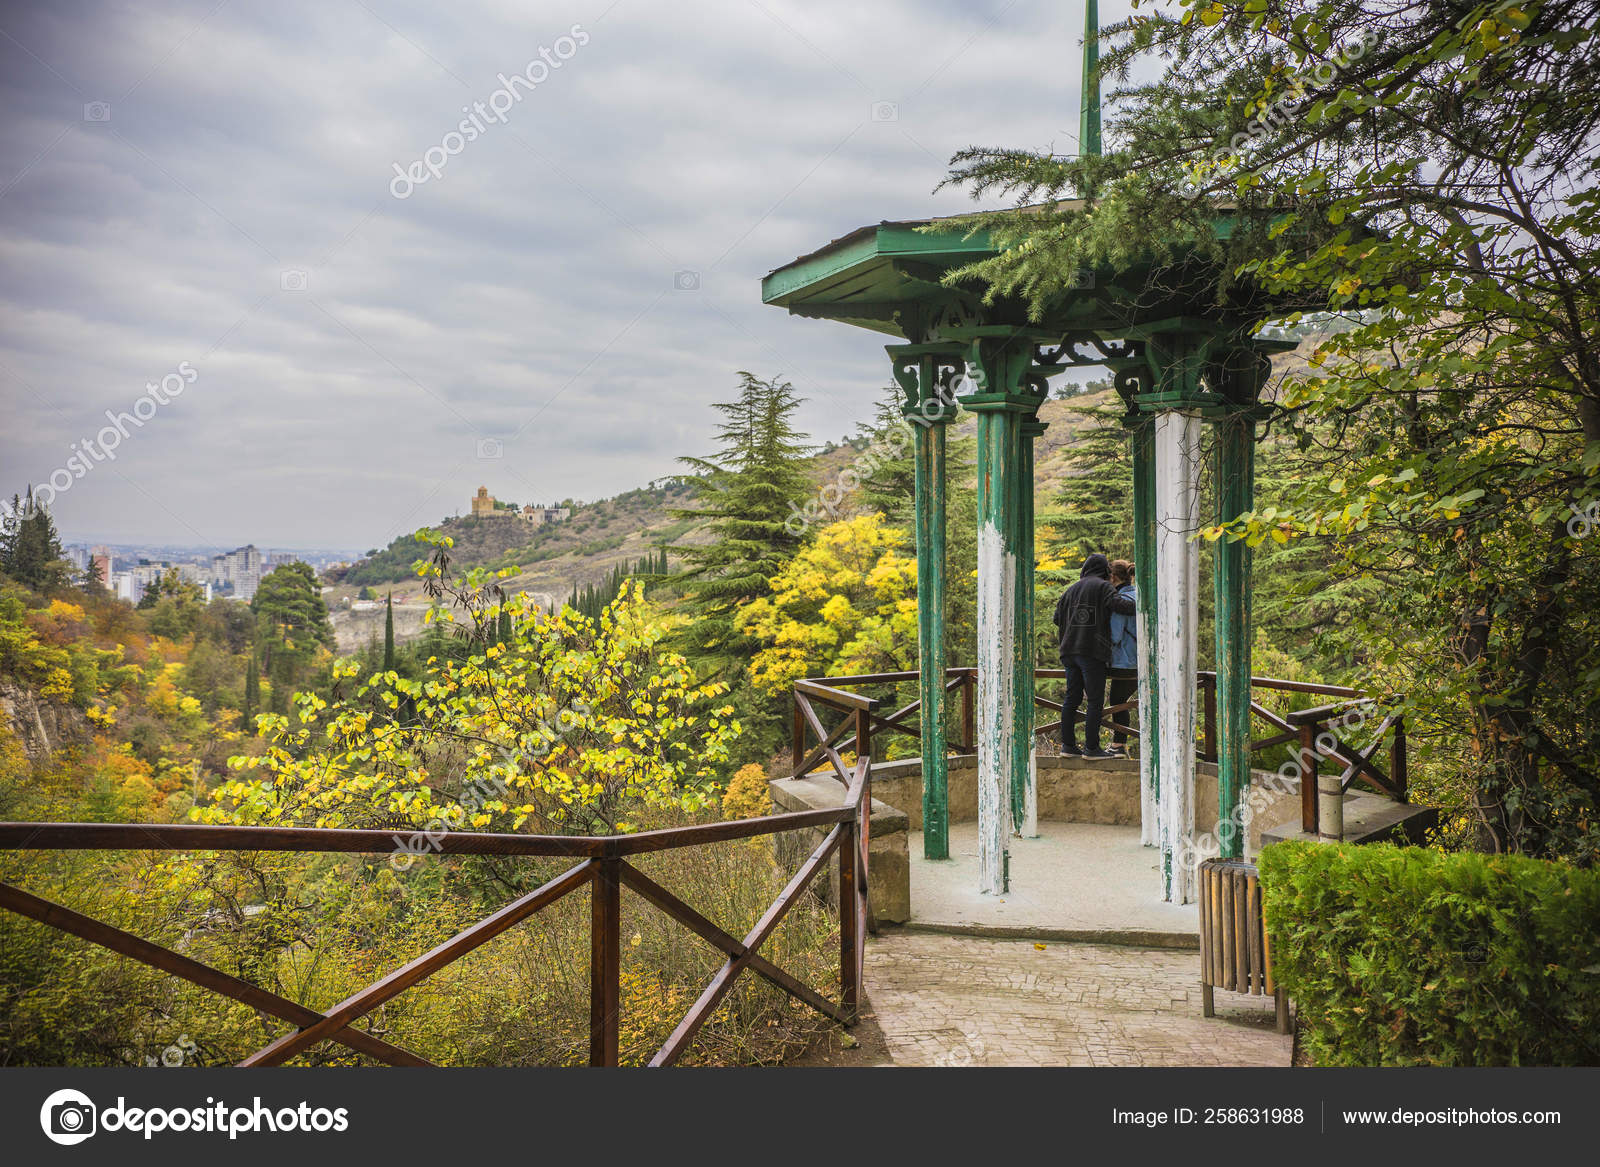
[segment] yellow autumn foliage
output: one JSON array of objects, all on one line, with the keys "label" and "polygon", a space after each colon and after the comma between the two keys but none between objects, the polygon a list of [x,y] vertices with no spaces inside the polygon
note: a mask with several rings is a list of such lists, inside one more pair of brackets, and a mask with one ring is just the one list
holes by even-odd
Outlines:
[{"label": "yellow autumn foliage", "polygon": [[872,512],[821,527],[816,536],[772,581],[772,594],[746,605],[738,619],[740,629],[763,644],[748,667],[751,681],[759,689],[773,696],[787,691],[793,681],[808,675],[915,668],[917,639],[916,564],[903,533],[886,525],[882,516]]},{"label": "yellow autumn foliage", "polygon": [[742,819],[756,817],[771,813],[773,806],[766,772],[759,764],[751,763],[741,767],[730,781],[722,799],[724,814],[731,819]]}]

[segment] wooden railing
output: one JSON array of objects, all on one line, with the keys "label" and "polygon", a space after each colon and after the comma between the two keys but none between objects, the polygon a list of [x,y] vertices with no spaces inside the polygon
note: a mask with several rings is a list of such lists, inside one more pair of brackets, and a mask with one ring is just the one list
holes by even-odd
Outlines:
[{"label": "wooden railing", "polygon": [[[1274,732],[1251,741],[1251,754],[1289,743],[1300,744],[1302,827],[1313,834],[1318,830],[1317,777],[1322,759],[1341,764],[1340,787],[1345,791],[1358,780],[1401,803],[1408,800],[1407,749],[1404,720],[1398,713],[1383,718],[1365,749],[1354,748],[1336,729],[1353,712],[1374,706],[1372,700],[1356,688],[1253,676],[1251,712]],[[920,698],[885,716],[876,712],[880,702],[853,690],[868,686],[894,686],[919,680],[919,672],[905,671],[805,679],[794,683],[792,775],[809,774],[825,757],[842,779],[844,771],[840,755],[864,742],[869,751],[872,733],[901,734],[920,740]],[[953,736],[948,748],[959,756],[976,751],[975,700],[977,669],[968,667],[947,668],[945,692],[960,691],[960,740]],[[1215,672],[1197,673],[1201,734],[1195,750],[1200,761],[1216,762],[1218,737]],[[1336,699],[1315,708],[1278,715],[1254,697],[1257,691],[1316,695]],[[1035,705],[1056,715],[1055,721],[1036,725],[1036,733],[1047,734],[1059,731],[1062,703],[1038,695],[1036,685]],[[1137,711],[1137,692],[1129,701],[1104,707],[1107,725],[1113,713]],[[846,715],[831,731],[824,728],[818,707]],[[1037,680],[1065,679],[1065,670],[1039,668],[1034,671]],[[1389,747],[1388,770],[1381,768],[1373,759],[1387,739]],[[1129,726],[1116,728],[1131,737],[1139,737],[1138,718],[1129,716]]]},{"label": "wooden railing", "polygon": [[[725,961],[648,1065],[667,1066],[678,1060],[741,974],[750,970],[820,1013],[846,1026],[858,1019],[865,938],[870,759],[863,751],[848,779],[844,801],[837,807],[605,837],[446,833],[433,844],[443,854],[573,858],[577,864],[323,1013],[7,883],[0,883],[0,906],[231,998],[295,1027],[240,1062],[240,1066],[275,1066],[328,1039],[389,1065],[430,1066],[419,1054],[355,1027],[355,1021],[464,955],[582,887],[591,887],[590,1065],[617,1066],[620,1016],[620,892],[624,886],[725,954]],[[628,858],[647,853],[822,827],[832,827],[745,937],[737,939],[639,870]],[[29,823],[0,823],[0,850],[89,850],[390,853],[396,845],[393,831],[152,824]],[[839,857],[840,1001],[836,1004],[759,955],[760,948],[836,851]]]}]

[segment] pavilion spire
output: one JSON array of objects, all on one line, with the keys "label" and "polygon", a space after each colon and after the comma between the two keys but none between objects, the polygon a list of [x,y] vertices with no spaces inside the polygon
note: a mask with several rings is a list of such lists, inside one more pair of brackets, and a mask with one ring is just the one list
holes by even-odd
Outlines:
[{"label": "pavilion spire", "polygon": [[1097,0],[1085,0],[1085,24],[1083,54],[1083,77],[1080,94],[1079,152],[1081,156],[1101,156],[1101,117],[1099,79],[1097,74],[1099,34]]}]

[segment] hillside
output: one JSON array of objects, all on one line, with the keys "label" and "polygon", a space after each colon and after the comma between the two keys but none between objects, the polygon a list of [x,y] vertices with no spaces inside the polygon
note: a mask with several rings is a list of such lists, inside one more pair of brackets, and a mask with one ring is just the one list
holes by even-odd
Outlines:
[{"label": "hillside", "polygon": [[[704,537],[696,522],[672,516],[673,509],[693,505],[695,489],[692,483],[674,482],[635,489],[594,503],[575,504],[570,521],[532,530],[515,519],[458,517],[444,520],[436,529],[454,539],[454,566],[463,569],[475,566],[522,568],[506,585],[512,589],[565,598],[574,588],[602,582],[619,562],[632,563],[659,547],[692,546]],[[336,577],[330,575],[329,607],[370,587],[379,592],[393,592],[397,604],[421,600],[421,589],[412,568],[422,549],[406,534]],[[1063,480],[1066,453],[1079,429],[1088,423],[1078,409],[1115,405],[1115,393],[1106,391],[1046,402],[1039,416],[1051,426],[1035,448],[1040,503],[1047,501]],[[852,465],[866,446],[840,445],[807,459],[809,475],[820,489]],[[975,430],[975,418],[966,414],[955,426],[951,438],[965,437]]]}]

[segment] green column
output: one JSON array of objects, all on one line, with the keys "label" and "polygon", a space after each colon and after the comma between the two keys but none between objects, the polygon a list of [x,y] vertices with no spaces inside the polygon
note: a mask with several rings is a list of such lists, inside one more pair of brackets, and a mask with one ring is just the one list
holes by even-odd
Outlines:
[{"label": "green column", "polygon": [[929,422],[916,415],[910,419],[914,431],[915,503],[921,716],[920,720],[923,787],[923,839],[925,859],[948,859],[948,831],[947,756],[944,725],[946,664],[945,589],[946,549],[946,420]]},{"label": "green column", "polygon": [[978,415],[977,511],[978,527],[977,631],[978,649],[978,855],[981,892],[997,895],[1007,890],[1007,843],[1013,826],[1010,801],[1015,763],[1016,592],[1018,565],[1015,480],[1021,412],[1006,403],[976,403],[963,399]]},{"label": "green column", "polygon": [[949,389],[964,366],[965,347],[957,342],[887,345],[895,378],[903,392],[902,415],[910,431],[914,464],[914,515],[917,562],[920,722],[924,858],[948,859],[948,768],[945,732],[945,687],[947,661],[946,598],[946,427],[959,411]]},{"label": "green column", "polygon": [[[1027,750],[1018,748],[1019,728],[1031,725],[1031,707],[1023,714],[1019,677],[1024,650],[1018,641],[1032,620],[1020,621],[1022,578],[1032,573],[1022,525],[1023,427],[1038,411],[1045,379],[1059,367],[1035,363],[1035,338],[1010,326],[979,325],[958,330],[971,344],[966,370],[977,391],[960,398],[961,404],[978,415],[978,575],[977,582],[979,891],[990,895],[1008,890],[1008,842],[1014,826],[1012,796],[1018,785],[1019,760],[1026,769]],[[1031,684],[1031,655],[1026,670]]]},{"label": "green column", "polygon": [[1035,537],[1034,442],[1048,427],[1031,415],[1017,426],[1018,439],[1015,510],[1018,569],[1017,573],[1014,663],[1015,720],[1013,746],[1012,811],[1016,832],[1026,837],[1037,837],[1036,773],[1034,768],[1035,680],[1034,614],[1036,591],[1035,571]]},{"label": "green column", "polygon": [[1130,419],[1134,488],[1134,548],[1139,655],[1138,668],[1138,712],[1141,795],[1141,842],[1145,845],[1159,844],[1159,795],[1160,791],[1156,623],[1157,587],[1154,482],[1155,466],[1152,417],[1147,414],[1136,414]]},{"label": "green column", "polygon": [[[1218,748],[1218,836],[1222,858],[1241,858],[1245,835],[1238,822],[1239,807],[1249,785],[1252,620],[1251,615],[1251,551],[1245,540],[1222,540],[1214,546],[1214,566]],[[1216,522],[1223,523],[1253,508],[1254,456],[1254,422],[1247,411],[1221,417],[1216,428]]]}]

